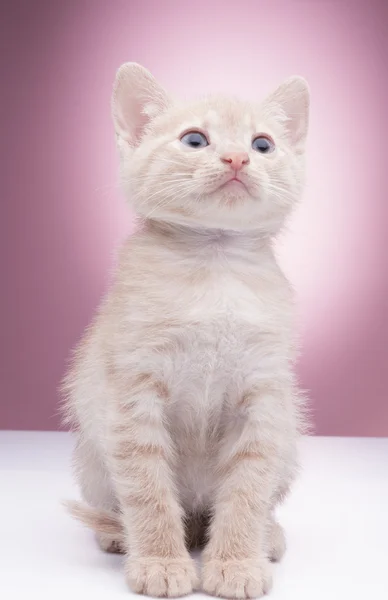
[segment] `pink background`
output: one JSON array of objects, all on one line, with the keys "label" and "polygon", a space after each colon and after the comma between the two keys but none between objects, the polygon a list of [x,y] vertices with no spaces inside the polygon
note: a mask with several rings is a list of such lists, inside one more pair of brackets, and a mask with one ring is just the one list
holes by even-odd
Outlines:
[{"label": "pink background", "polygon": [[388,436],[388,399],[385,378],[388,368],[388,270],[386,244],[388,235],[387,124],[388,2],[358,1],[178,1],[17,1],[1,2],[3,33],[1,92],[1,267],[1,335],[0,428],[53,429],[59,427],[56,390],[71,348],[79,338],[108,282],[113,251],[130,228],[130,216],[116,185],[117,159],[109,110],[110,94],[115,71],[121,63],[130,60],[144,64],[173,92],[186,95],[223,90],[258,99],[288,75],[299,74],[308,78],[313,93],[307,188],[303,204],[279,247],[281,260],[298,293],[304,350],[299,367],[302,384],[310,389],[317,434]]}]

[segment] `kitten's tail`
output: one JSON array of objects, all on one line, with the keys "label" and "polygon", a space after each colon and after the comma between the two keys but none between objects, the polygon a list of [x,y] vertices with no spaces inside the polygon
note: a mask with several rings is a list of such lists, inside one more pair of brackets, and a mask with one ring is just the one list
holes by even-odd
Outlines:
[{"label": "kitten's tail", "polygon": [[76,519],[88,527],[96,532],[114,536],[117,541],[120,541],[124,539],[124,531],[119,516],[115,513],[108,511],[97,509],[80,502],[74,501],[65,501],[63,504],[69,513]]}]

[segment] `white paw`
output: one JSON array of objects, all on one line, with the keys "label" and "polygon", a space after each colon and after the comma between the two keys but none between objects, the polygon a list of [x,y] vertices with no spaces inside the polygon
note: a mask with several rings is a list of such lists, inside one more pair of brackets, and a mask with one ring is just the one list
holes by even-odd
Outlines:
[{"label": "white paw", "polygon": [[270,590],[272,585],[272,579],[269,561],[262,559],[230,560],[223,561],[215,559],[206,561],[203,566],[202,579],[203,589],[209,594],[226,598],[242,599],[245,598],[258,598],[262,596]]},{"label": "white paw", "polygon": [[195,564],[190,558],[172,559],[150,557],[148,558],[128,559],[126,567],[128,584],[133,592],[155,597],[178,597],[186,595],[192,592],[198,585],[198,581]]}]

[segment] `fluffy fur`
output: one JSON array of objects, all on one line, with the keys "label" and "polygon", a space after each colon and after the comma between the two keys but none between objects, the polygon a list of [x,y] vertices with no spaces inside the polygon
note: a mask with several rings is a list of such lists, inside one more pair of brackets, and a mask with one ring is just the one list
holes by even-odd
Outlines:
[{"label": "fluffy fur", "polygon": [[[64,384],[66,421],[76,431],[75,470],[85,504],[69,503],[71,513],[97,532],[104,550],[126,552],[126,576],[133,591],[154,596],[182,596],[200,585],[210,594],[231,598],[259,597],[271,587],[271,560],[280,560],[285,548],[284,534],[274,517],[274,509],[287,492],[297,472],[297,441],[305,423],[302,399],[293,374],[296,345],[293,330],[293,291],[275,261],[271,243],[302,193],[304,173],[304,153],[307,130],[309,93],[303,78],[290,78],[263,102],[250,104],[233,98],[213,97],[186,104],[171,99],[143,67],[128,63],[119,70],[113,94],[112,111],[121,161],[121,182],[139,219],[137,230],[122,247],[113,284],[77,350]],[[205,148],[190,148],[180,141],[183,132],[195,129],[205,133],[210,143]],[[275,151],[264,155],[252,149],[252,137],[261,133],[273,138]],[[188,549],[205,543],[200,580]],[[230,153],[244,153],[244,166],[237,172],[241,182],[228,182],[236,167],[229,159]]]}]

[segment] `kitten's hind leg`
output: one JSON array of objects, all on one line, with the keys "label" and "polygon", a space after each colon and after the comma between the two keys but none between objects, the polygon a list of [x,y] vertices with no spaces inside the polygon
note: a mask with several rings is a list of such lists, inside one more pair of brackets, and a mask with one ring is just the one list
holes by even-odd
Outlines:
[{"label": "kitten's hind leg", "polygon": [[73,454],[73,465],[76,480],[81,490],[81,494],[83,498],[91,507],[108,511],[113,512],[117,511],[118,505],[109,474],[105,465],[99,449],[94,442],[80,436],[77,441]]},{"label": "kitten's hind leg", "polygon": [[[118,511],[118,503],[113,490],[108,473],[99,452],[94,443],[81,437],[77,441],[73,456],[73,462],[76,478],[81,490],[81,494],[83,498],[92,509],[101,509],[117,516],[118,522],[120,518]],[[95,531],[98,544],[103,551],[110,552],[125,553],[124,541],[122,536],[118,533],[105,530],[106,524],[104,517],[98,518],[92,517],[92,510],[87,516],[87,509],[78,508],[78,514],[75,502],[71,511],[73,515]]]},{"label": "kitten's hind leg", "polygon": [[125,553],[125,546],[124,542],[125,538],[124,532],[119,513],[109,512],[103,510],[90,507],[89,505],[74,501],[67,501],[64,504],[70,514],[76,519],[95,532],[98,544],[104,551],[109,552]]},{"label": "kitten's hind leg", "polygon": [[267,547],[267,553],[268,557],[271,562],[279,562],[285,554],[286,548],[286,543],[284,531],[280,524],[276,520],[272,514],[268,517],[267,528],[267,539],[266,543]]},{"label": "kitten's hind leg", "polygon": [[107,535],[108,534],[97,533],[96,536],[97,542],[101,549],[106,552],[110,553],[114,553],[125,554],[126,552],[123,542],[115,538],[115,536]]}]

